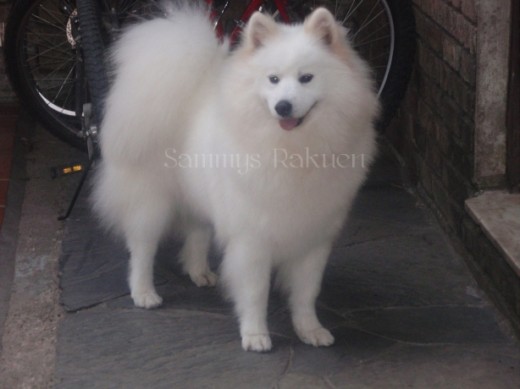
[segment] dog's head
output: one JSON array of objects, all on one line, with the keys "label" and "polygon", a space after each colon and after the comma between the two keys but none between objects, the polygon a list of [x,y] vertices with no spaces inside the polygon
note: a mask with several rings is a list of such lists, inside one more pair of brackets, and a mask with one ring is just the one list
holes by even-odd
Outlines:
[{"label": "dog's head", "polygon": [[261,77],[257,82],[257,90],[266,103],[271,115],[278,120],[281,128],[291,130],[304,123],[323,98],[330,81],[324,79],[328,60],[347,62],[349,48],[345,44],[346,31],[336,21],[331,13],[324,8],[318,8],[306,18],[303,25],[289,26],[276,23],[270,16],[257,12],[251,18],[244,32],[243,50],[254,57],[253,63]]}]

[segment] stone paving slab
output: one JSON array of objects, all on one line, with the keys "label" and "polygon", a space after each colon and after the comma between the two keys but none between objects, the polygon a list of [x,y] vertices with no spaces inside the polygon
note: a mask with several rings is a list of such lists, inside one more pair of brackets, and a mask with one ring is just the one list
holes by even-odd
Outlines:
[{"label": "stone paving slab", "polygon": [[[335,336],[336,344],[329,348],[314,348],[301,343],[292,330],[288,311],[282,298],[274,291],[270,299],[269,324],[274,346],[273,351],[265,354],[248,353],[241,351],[237,325],[230,305],[222,296],[219,289],[197,288],[180,271],[174,260],[179,245],[173,241],[164,243],[157,257],[158,291],[164,298],[164,307],[148,311],[134,308],[125,283],[127,255],[121,243],[98,228],[83,197],[72,219],[67,222],[61,260],[61,300],[68,312],[59,325],[55,380],[57,388],[437,388],[505,388],[520,387],[520,350],[518,341],[510,336],[498,315],[475,283],[461,259],[452,249],[447,238],[417,198],[402,187],[395,163],[383,157],[355,203],[350,220],[337,244],[326,272],[318,305],[318,315]],[[218,255],[214,254],[214,266],[218,266]]]},{"label": "stone paving slab", "polygon": [[[0,280],[0,294],[9,296],[0,355],[0,389],[37,388],[50,388],[53,382],[57,327],[62,310],[59,304],[58,273],[58,265],[63,235],[63,223],[58,221],[57,217],[67,205],[76,182],[77,176],[53,180],[51,176],[51,168],[78,160],[81,155],[77,150],[73,150],[35,125],[31,117],[22,111],[18,125],[13,181],[18,187],[14,194],[17,198],[14,204],[10,203],[5,224],[10,227],[9,236],[3,235],[6,231],[2,229],[2,251],[1,256],[12,263],[5,268],[0,263],[0,273],[9,271],[10,265],[12,269],[12,282],[5,284]],[[6,252],[11,250],[13,257],[5,258]]]}]

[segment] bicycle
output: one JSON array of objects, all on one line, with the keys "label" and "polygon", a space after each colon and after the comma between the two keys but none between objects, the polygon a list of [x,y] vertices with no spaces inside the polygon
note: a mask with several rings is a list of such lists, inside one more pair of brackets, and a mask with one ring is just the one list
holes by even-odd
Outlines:
[{"label": "bicycle", "polygon": [[[12,7],[6,28],[4,45],[7,73],[20,99],[52,133],[74,146],[85,149],[88,136],[97,123],[102,112],[102,102],[109,83],[105,64],[103,60],[105,49],[125,25],[157,13],[157,3],[153,0],[17,0]],[[373,68],[383,109],[378,128],[384,128],[394,114],[404,94],[412,68],[415,44],[415,24],[410,0],[324,0],[320,1],[268,0],[233,1],[205,0],[212,7],[216,32],[221,35],[227,34],[238,41],[240,30],[254,11],[270,12],[286,23],[298,21],[319,5],[326,5],[350,31],[355,47]],[[92,119],[84,111],[85,101],[92,101]]]}]

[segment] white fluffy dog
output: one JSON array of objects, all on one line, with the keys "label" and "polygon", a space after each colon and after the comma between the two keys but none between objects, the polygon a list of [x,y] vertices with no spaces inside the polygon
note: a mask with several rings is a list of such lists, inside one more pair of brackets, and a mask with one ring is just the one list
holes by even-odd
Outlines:
[{"label": "white fluffy dog", "polygon": [[101,130],[102,161],[97,173],[94,194],[94,207],[105,225],[123,234],[130,253],[130,290],[136,306],[152,309],[163,301],[154,288],[153,275],[154,256],[159,242],[172,223],[186,240],[180,257],[184,270],[198,286],[213,286],[218,279],[208,266],[207,253],[213,234],[224,253],[221,274],[239,317],[242,346],[245,350],[266,351],[272,348],[266,318],[271,275],[275,272],[277,283],[287,294],[295,331],[303,342],[317,346],[329,346],[335,339],[317,320],[315,305],[324,269],[334,240],[344,222],[353,199],[364,178],[375,151],[373,123],[379,109],[367,67],[350,46],[345,31],[325,8],[316,9],[301,25],[281,25],[262,13],[254,14],[246,27],[239,47],[231,52],[216,38],[207,14],[199,9],[182,7],[173,10],[165,17],[141,23],[125,32],[114,48],[115,79],[106,103],[106,111]]}]

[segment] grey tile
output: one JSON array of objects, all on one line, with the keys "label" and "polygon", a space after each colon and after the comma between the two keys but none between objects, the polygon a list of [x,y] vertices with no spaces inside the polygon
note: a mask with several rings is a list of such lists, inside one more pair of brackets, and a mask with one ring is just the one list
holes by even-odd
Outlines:
[{"label": "grey tile", "polygon": [[497,347],[493,345],[469,345],[456,346],[422,347],[404,345],[399,345],[375,358],[366,360],[360,360],[356,363],[348,366],[340,373],[329,376],[328,381],[337,388],[371,389],[376,388],[400,389],[405,388],[432,389],[445,388],[478,389],[506,389],[518,387],[520,373],[518,355],[518,350],[513,347]]},{"label": "grey tile", "polygon": [[60,327],[60,344],[57,370],[58,382],[56,388],[167,388],[256,387],[261,388],[270,387],[284,370],[289,353],[287,348],[278,347],[273,352],[266,354],[246,353],[240,352],[240,341],[236,334],[237,329],[232,315],[194,311],[163,309],[148,311],[134,309],[128,310],[114,310],[101,307],[72,315]]},{"label": "grey tile", "polygon": [[[196,288],[180,270],[175,260],[180,244],[172,240],[163,243],[157,255],[156,280],[165,304],[159,309],[148,311],[134,308],[125,282],[127,254],[121,242],[100,230],[90,212],[85,198],[81,199],[75,218],[68,222],[62,257],[62,302],[68,310],[78,312],[66,314],[59,328],[56,380],[57,388],[338,388],[508,388],[520,386],[520,345],[500,326],[501,319],[490,305],[440,228],[417,198],[400,184],[399,166],[385,155],[376,165],[374,172],[354,203],[350,219],[337,242],[324,276],[322,291],[318,300],[318,315],[337,340],[332,347],[318,349],[302,344],[293,331],[284,298],[274,290],[270,297],[269,325],[274,345],[273,351],[265,354],[246,353],[241,350],[238,329],[231,304],[225,300],[219,288]],[[212,255],[213,268],[218,268],[220,258],[215,251]]]}]

